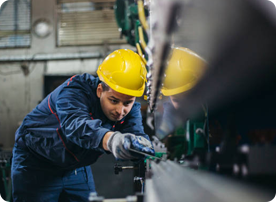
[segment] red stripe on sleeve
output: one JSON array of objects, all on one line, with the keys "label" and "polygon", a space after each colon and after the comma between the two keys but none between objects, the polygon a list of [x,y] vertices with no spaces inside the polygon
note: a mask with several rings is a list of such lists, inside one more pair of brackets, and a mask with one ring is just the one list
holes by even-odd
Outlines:
[{"label": "red stripe on sleeve", "polygon": [[69,85],[72,80],[76,75],[75,75],[71,77],[67,84],[67,87]]},{"label": "red stripe on sleeve", "polygon": [[60,121],[56,113],[55,114],[51,108],[50,104],[50,100],[51,94],[48,99],[48,106],[51,112],[51,113],[55,115],[60,125]]}]

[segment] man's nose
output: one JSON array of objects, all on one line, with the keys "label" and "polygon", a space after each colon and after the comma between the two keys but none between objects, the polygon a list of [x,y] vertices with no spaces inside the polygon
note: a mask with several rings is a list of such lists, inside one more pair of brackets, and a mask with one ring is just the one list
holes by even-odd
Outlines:
[{"label": "man's nose", "polygon": [[116,113],[121,115],[122,113],[123,115],[124,110],[124,106],[120,104],[121,105],[118,105],[116,109]]}]

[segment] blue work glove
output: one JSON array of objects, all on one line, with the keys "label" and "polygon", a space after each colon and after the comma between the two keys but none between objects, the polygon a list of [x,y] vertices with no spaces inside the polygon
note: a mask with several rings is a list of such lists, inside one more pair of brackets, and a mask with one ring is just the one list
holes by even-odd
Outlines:
[{"label": "blue work glove", "polygon": [[108,150],[112,152],[116,159],[120,160],[124,160],[139,159],[144,157],[143,155],[137,154],[128,150],[131,148],[135,150],[150,154],[150,155],[154,155],[155,153],[151,142],[145,138],[141,136],[137,136],[133,134],[129,133],[123,133],[123,134],[117,131],[116,130],[110,137],[107,143]]}]

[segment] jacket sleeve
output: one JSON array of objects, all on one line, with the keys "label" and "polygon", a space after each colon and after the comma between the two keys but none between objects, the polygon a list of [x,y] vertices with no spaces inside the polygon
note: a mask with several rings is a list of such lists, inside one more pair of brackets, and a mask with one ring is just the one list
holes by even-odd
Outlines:
[{"label": "jacket sleeve", "polygon": [[132,109],[126,117],[124,122],[123,125],[122,129],[119,131],[122,133],[131,133],[140,136],[142,136],[148,139],[149,141],[149,137],[144,132],[144,130],[142,122],[142,117],[140,108],[141,108],[140,104],[135,102]]},{"label": "jacket sleeve", "polygon": [[56,110],[58,117],[60,121],[60,126],[63,132],[67,139],[81,147],[87,149],[96,148],[101,147],[100,143],[105,134],[110,130],[103,128],[101,120],[97,119],[91,120],[89,108],[89,102],[96,101],[89,92],[79,83],[75,81],[75,84],[68,86],[64,87],[59,94],[56,99]]}]

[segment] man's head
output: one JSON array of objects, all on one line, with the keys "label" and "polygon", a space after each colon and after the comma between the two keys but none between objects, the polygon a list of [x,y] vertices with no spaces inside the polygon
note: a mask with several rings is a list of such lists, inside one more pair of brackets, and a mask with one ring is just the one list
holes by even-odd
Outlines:
[{"label": "man's head", "polygon": [[119,121],[127,115],[130,111],[135,101],[136,97],[123,94],[115,91],[106,84],[103,82],[98,85],[97,90],[97,95],[100,99],[100,103],[103,111],[107,118],[112,121]]},{"label": "man's head", "polygon": [[107,118],[113,121],[118,121],[120,120],[129,113],[135,101],[136,97],[142,96],[145,88],[146,76],[146,68],[139,55],[130,50],[125,49],[121,49],[115,51],[108,56],[99,67],[97,71],[99,78],[103,82],[98,85],[97,90],[97,95],[100,99],[101,107],[103,111]]},{"label": "man's head", "polygon": [[166,71],[162,90],[162,94],[166,96],[170,96],[171,101],[175,108],[179,108],[180,101],[183,96],[188,90],[192,89],[204,72],[206,67],[206,63],[204,59],[203,59],[198,55],[194,52],[186,48],[178,47],[173,49],[169,58]]}]

